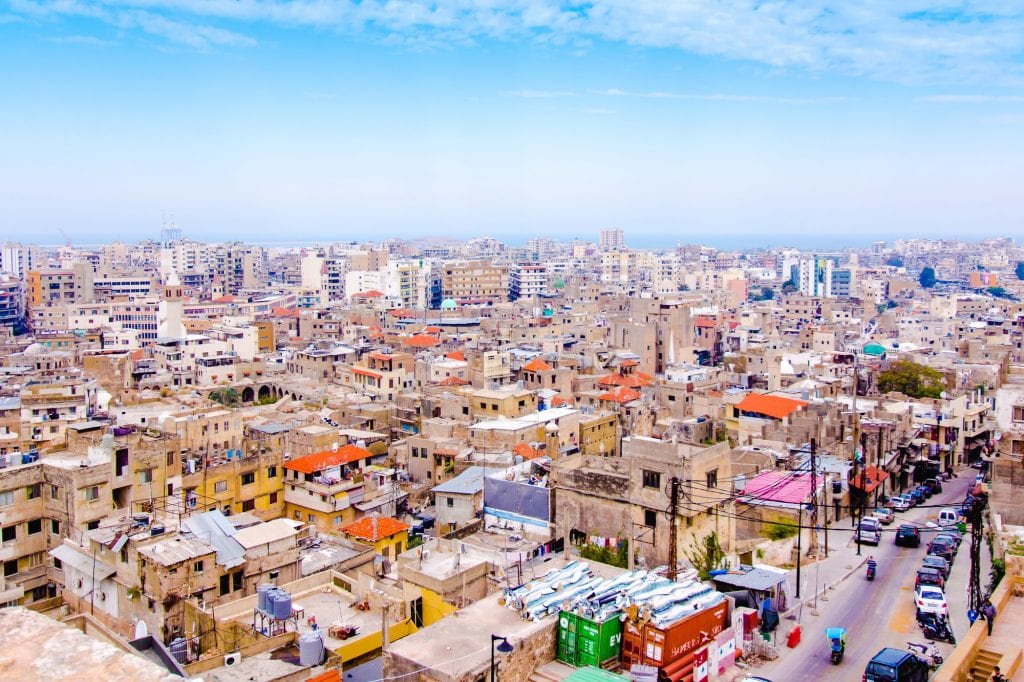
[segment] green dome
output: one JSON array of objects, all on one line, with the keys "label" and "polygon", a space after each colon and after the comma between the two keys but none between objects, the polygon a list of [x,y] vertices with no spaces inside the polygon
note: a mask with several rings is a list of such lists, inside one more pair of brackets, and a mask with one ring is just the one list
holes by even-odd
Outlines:
[{"label": "green dome", "polygon": [[864,354],[874,356],[880,356],[885,354],[886,350],[882,345],[875,343],[869,343],[864,346],[863,349]]}]

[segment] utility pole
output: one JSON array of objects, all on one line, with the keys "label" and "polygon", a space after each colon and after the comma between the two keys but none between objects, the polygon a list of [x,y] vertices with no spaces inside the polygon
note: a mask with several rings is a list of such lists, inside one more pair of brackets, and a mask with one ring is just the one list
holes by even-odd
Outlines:
[{"label": "utility pole", "polygon": [[812,531],[808,550],[808,557],[818,557],[817,524],[817,502],[818,504],[816,461],[816,439],[812,437],[810,441],[811,488],[812,501],[810,526]]},{"label": "utility pole", "polygon": [[[854,353],[853,392],[852,398],[853,426],[852,440],[853,452],[853,467],[851,481],[856,480],[858,465],[857,448],[860,435],[860,429],[859,414],[857,410],[857,401],[859,386],[859,372],[856,352]],[[855,506],[853,496],[854,486],[850,485],[851,507],[851,515],[854,525],[857,551],[857,555],[861,556],[861,546],[857,515],[854,509]],[[858,497],[863,499],[863,492]]]},{"label": "utility pole", "polygon": [[677,544],[677,518],[679,498],[679,479],[673,476],[670,481],[670,523],[669,534],[670,540],[668,577],[670,581],[675,581],[677,574],[678,567]]},{"label": "utility pole", "polygon": [[987,502],[987,496],[981,496],[973,499],[972,505],[969,514],[969,520],[971,524],[971,535],[969,587],[969,608],[979,612],[982,604],[980,571],[981,555],[981,546],[983,530],[983,511]]},{"label": "utility pole", "polygon": [[802,516],[804,504],[802,502],[799,504],[798,519],[797,546],[796,582],[796,589],[795,598],[800,599],[801,576],[802,550],[802,539],[803,529]]}]

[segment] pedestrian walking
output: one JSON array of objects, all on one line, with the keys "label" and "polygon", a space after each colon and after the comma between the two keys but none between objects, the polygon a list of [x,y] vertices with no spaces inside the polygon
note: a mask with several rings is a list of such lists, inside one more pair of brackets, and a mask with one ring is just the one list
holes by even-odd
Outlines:
[{"label": "pedestrian walking", "polygon": [[978,618],[978,612],[973,609],[968,609],[967,616],[969,620],[969,624],[972,626]]},{"label": "pedestrian walking", "polygon": [[988,636],[992,635],[994,620],[997,612],[994,606],[987,598],[982,607],[981,611],[987,622],[988,630]]},{"label": "pedestrian walking", "polygon": [[1002,674],[1000,670],[999,666],[994,666],[993,675],[992,673],[991,682],[1007,682],[1006,678]]}]

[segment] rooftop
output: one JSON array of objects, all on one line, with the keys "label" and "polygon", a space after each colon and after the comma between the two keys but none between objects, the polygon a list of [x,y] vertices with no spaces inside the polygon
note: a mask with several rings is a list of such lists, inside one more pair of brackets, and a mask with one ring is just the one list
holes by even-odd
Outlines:
[{"label": "rooftop", "polygon": [[409,529],[410,525],[391,517],[368,516],[341,527],[342,531],[350,536],[374,542],[392,536]]},{"label": "rooftop", "polygon": [[348,444],[334,450],[322,451],[293,459],[285,463],[284,468],[310,474],[332,467],[374,457],[369,451],[354,445]]}]

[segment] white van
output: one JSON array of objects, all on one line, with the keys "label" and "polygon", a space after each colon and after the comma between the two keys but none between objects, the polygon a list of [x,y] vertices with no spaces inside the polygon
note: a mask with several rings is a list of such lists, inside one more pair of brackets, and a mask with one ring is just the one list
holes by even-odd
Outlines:
[{"label": "white van", "polygon": [[944,508],[939,512],[938,519],[938,526],[955,526],[959,520],[959,514],[955,509],[949,508]]}]

